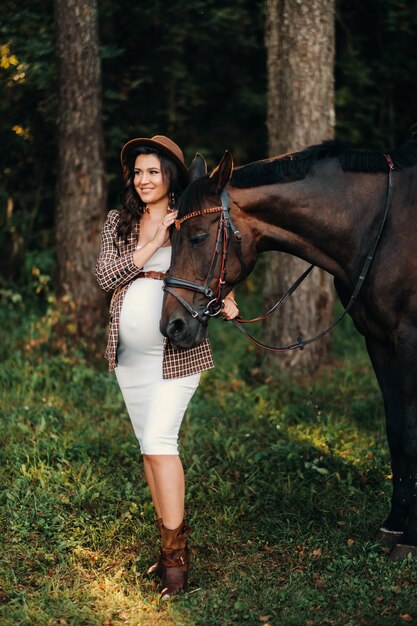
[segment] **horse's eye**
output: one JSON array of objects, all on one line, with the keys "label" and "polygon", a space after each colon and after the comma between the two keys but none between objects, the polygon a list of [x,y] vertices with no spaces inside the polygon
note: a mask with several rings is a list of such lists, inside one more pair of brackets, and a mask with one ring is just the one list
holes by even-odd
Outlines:
[{"label": "horse's eye", "polygon": [[201,235],[197,235],[191,238],[190,241],[192,245],[198,245],[204,242],[206,239],[208,235],[206,234],[199,234]]}]

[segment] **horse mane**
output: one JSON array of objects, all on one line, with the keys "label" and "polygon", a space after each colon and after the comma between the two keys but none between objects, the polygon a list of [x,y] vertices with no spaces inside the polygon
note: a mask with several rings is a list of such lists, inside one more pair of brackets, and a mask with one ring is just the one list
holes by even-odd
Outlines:
[{"label": "horse mane", "polygon": [[[315,164],[326,159],[336,159],[344,171],[363,173],[373,173],[388,172],[389,168],[384,152],[376,150],[354,148],[350,145],[337,140],[329,140],[317,145],[313,145],[301,151],[280,157],[275,157],[255,162],[236,168],[233,172],[230,183],[235,188],[246,188],[279,183],[293,182],[304,178]],[[204,201],[212,198],[215,203],[217,196],[214,183],[208,174],[199,178],[186,188],[181,197],[178,205],[179,217],[183,217],[193,211],[200,211],[203,207]],[[400,147],[389,151],[389,155],[396,170],[400,171],[417,164],[417,130],[409,133],[409,139]]]},{"label": "horse mane", "polygon": [[[280,157],[273,158],[248,164],[234,170],[231,181],[232,186],[239,188],[253,187],[283,182],[289,182],[303,179],[316,163],[326,159],[337,159],[343,171],[362,173],[372,173],[387,172],[389,168],[384,152],[376,150],[354,148],[337,140],[329,140],[317,145],[311,146],[301,151]],[[399,171],[417,164],[417,139],[413,137],[400,147],[389,151],[390,156],[396,170]]]}]

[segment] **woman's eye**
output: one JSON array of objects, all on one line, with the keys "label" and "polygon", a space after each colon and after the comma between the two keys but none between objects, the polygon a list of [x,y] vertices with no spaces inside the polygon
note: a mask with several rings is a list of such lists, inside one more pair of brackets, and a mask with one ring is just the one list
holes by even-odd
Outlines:
[{"label": "woman's eye", "polygon": [[189,242],[193,245],[198,245],[204,242],[206,239],[208,235],[206,234],[202,234],[191,238]]}]

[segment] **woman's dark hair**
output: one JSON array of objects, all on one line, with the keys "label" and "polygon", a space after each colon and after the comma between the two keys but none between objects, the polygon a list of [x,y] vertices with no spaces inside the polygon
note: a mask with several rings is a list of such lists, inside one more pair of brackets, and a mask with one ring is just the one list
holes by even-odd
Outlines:
[{"label": "woman's dark hair", "polygon": [[168,182],[168,189],[170,194],[174,194],[175,199],[181,193],[184,187],[179,169],[173,160],[157,149],[143,146],[133,149],[128,156],[127,165],[124,169],[124,185],[121,195],[122,208],[120,209],[119,222],[117,231],[117,235],[125,240],[126,242],[135,224],[139,221],[145,210],[145,206],[142,202],[133,184],[134,176],[134,167],[137,156],[143,154],[154,154],[160,160],[162,179]]}]

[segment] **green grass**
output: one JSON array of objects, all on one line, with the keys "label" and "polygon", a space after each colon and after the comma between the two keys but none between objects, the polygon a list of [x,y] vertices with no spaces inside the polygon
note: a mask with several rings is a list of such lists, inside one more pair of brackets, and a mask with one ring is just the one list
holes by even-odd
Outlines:
[{"label": "green grass", "polygon": [[1,493],[0,626],[101,625],[221,626],[242,625],[397,625],[417,622],[416,562],[392,563],[375,541],[375,533],[388,510],[390,491],[389,468],[381,399],[359,336],[347,320],[335,334],[332,361],[323,365],[314,377],[291,381],[281,374],[264,380],[259,372],[258,355],[231,326],[217,321],[212,329],[217,369],[205,375],[186,417],[181,434],[181,448],[187,475],[187,509],[192,527],[193,564],[188,594],[160,603],[156,587],[141,576],[157,552],[152,509],[144,480],[140,455],[114,377],[86,363],[80,354],[49,355],[43,346],[23,348],[31,341],[36,343],[38,315],[9,305],[4,316],[2,336],[0,458]]}]

